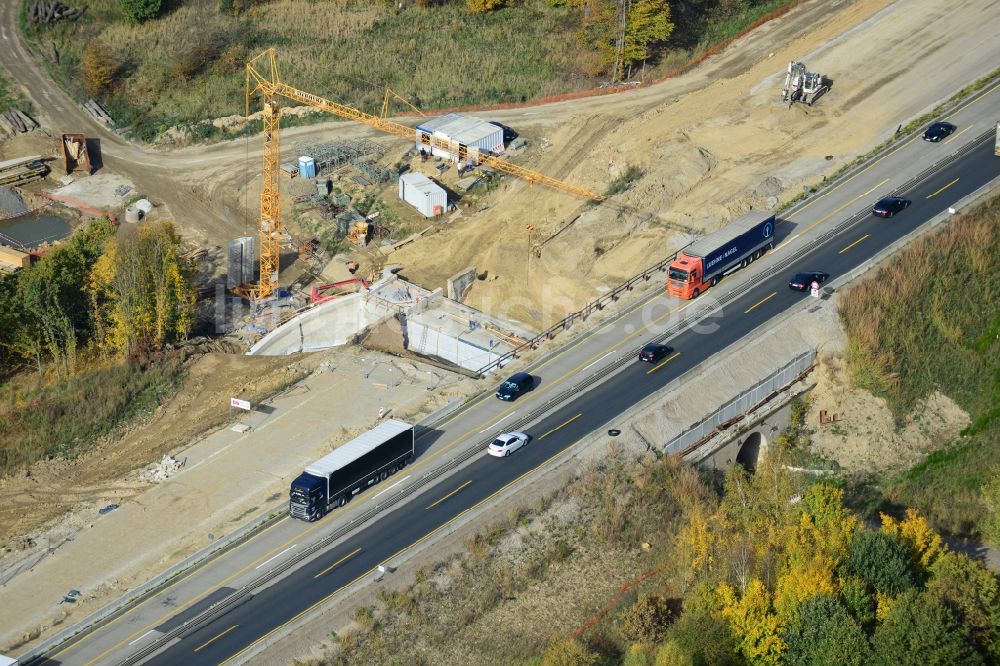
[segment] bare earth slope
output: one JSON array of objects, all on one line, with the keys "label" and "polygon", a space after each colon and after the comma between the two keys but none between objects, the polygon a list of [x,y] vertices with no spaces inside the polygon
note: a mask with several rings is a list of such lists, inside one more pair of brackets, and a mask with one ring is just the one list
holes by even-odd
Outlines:
[{"label": "bare earth slope", "polygon": [[[636,93],[592,100],[590,104],[542,106],[536,112],[552,121],[530,130],[536,141],[544,137],[551,145],[538,161],[537,169],[598,190],[632,163],[645,169],[645,176],[610,204],[588,210],[568,195],[534,191],[505,196],[492,209],[470,217],[434,237],[393,254],[411,278],[432,287],[469,264],[500,278],[476,283],[469,300],[474,305],[535,326],[548,325],[593,296],[663,258],[688,241],[688,234],[713,230],[750,207],[769,207],[784,190],[795,192],[892,133],[896,127],[995,66],[996,49],[988,46],[1000,27],[1000,11],[975,0],[945,6],[926,0],[893,3],[882,0],[859,0],[853,3],[823,3],[822,16],[795,38],[776,39],[779,25],[768,25],[733,46],[734,52],[748,49],[757,57],[714,62],[690,75]],[[787,61],[800,59],[834,80],[833,89],[813,107],[787,108],[777,102]],[[526,223],[533,223],[543,239],[582,212],[575,224],[543,247],[525,279],[527,251]],[[818,8],[811,2],[779,23]],[[690,85],[705,75],[711,78],[707,85]],[[511,190],[527,190],[518,183]]]}]

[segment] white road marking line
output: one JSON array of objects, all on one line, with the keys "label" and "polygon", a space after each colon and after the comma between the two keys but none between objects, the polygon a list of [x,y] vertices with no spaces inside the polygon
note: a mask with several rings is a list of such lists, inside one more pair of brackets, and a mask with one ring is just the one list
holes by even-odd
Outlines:
[{"label": "white road marking line", "polygon": [[409,478],[411,477],[408,475],[402,479],[401,479],[391,486],[381,491],[372,497],[373,500],[382,494],[391,490]]},{"label": "white road marking line", "polygon": [[602,356],[593,362],[584,367],[581,371],[581,372],[596,364],[614,352],[608,352],[608,353]]},{"label": "white road marking line", "polygon": [[254,568],[259,569],[264,566],[293,549],[298,545],[294,544],[277,554],[267,560]]},{"label": "white road marking line", "polygon": [[141,636],[129,643],[130,646],[135,644],[156,631],[155,629],[151,629],[145,633]]},{"label": "white road marking line", "polygon": [[480,431],[478,432],[481,434],[493,428],[503,421],[517,413],[514,411]]}]

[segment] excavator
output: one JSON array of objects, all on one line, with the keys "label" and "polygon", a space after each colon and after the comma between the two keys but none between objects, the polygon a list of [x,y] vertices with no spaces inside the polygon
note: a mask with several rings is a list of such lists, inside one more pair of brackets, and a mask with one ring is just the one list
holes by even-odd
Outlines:
[{"label": "excavator", "polygon": [[782,95],[782,101],[789,104],[800,102],[810,106],[821,96],[830,89],[830,81],[820,73],[808,72],[804,63],[794,61],[789,63]]}]

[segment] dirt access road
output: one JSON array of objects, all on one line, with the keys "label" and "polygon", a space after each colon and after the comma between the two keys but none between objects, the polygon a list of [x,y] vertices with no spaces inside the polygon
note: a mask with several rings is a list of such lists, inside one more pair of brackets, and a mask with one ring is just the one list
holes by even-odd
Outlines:
[{"label": "dirt access road", "polygon": [[[6,53],[5,64],[36,105],[44,125],[59,131],[80,131],[100,139],[104,164],[110,170],[127,175],[147,197],[164,202],[188,239],[204,244],[223,245],[227,240],[252,230],[260,162],[260,141],[254,138],[172,150],[159,150],[135,144],[109,131],[89,117],[48,78],[17,32],[18,3],[9,2],[0,7],[0,36]],[[624,120],[638,116],[681,95],[739,74],[766,55],[777,44],[785,43],[806,32],[837,7],[851,3],[810,1],[781,19],[758,29],[738,46],[713,59],[687,76],[624,94],[602,96],[493,114],[496,118],[516,122],[518,130],[538,137],[562,126],[578,127],[575,135],[555,145],[536,166],[555,176],[580,181],[601,190],[609,178],[607,173],[588,173],[586,178],[578,179],[575,167],[596,144],[596,140]],[[334,137],[357,136],[384,137],[364,126],[352,123],[332,122],[282,131],[286,147],[294,140],[328,140]],[[517,196],[532,202],[531,209],[542,210],[549,196],[563,201],[561,208],[580,204],[577,199],[539,189]]]}]

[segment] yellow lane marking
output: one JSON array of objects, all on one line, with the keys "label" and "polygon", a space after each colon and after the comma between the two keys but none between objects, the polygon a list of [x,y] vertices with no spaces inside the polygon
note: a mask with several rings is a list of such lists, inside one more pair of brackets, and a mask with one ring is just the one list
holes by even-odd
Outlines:
[{"label": "yellow lane marking", "polygon": [[[296,540],[308,535],[326,524],[319,521],[302,532],[297,534],[280,544],[215,586],[209,588],[171,612],[140,629],[88,662],[83,666],[91,666],[97,661],[136,637],[161,624],[168,618],[184,609],[218,589],[272,555],[287,547]],[[556,386],[591,362],[620,347],[658,323],[683,309],[693,302],[689,301],[680,305],[639,328],[616,343],[596,353],[562,375],[534,392],[537,395]],[[458,437],[455,441],[411,466],[415,470],[449,449],[461,443],[471,434],[480,430],[485,421],[479,426],[475,427]],[[565,348],[564,353],[583,342],[586,338],[580,337]],[[356,499],[362,501],[376,490],[374,486]],[[516,407],[512,406],[492,417],[505,416]],[[466,411],[462,410],[442,425],[449,423]],[[470,403],[470,407],[491,397],[487,395],[481,400]],[[271,527],[289,518],[287,515],[274,523]],[[559,357],[554,356],[542,364],[539,368]],[[179,582],[194,574],[194,570],[176,582]],[[614,324],[610,322],[601,325],[598,329]],[[110,623],[116,622],[126,616],[123,614]],[[247,540],[241,547],[251,543]],[[152,600],[155,596],[147,600],[144,604]],[[64,651],[72,646],[67,646]]]},{"label": "yellow lane marking", "polygon": [[[90,666],[136,637],[163,623],[166,619],[179,613],[216,590],[222,587],[266,558],[294,541],[298,536],[303,536],[313,529],[318,528],[318,523],[316,526],[278,546],[217,584],[208,588],[155,621],[139,629],[118,643],[86,662],[83,666]],[[163,589],[169,589],[174,586],[201,571],[202,567],[197,567]],[[276,521],[259,533],[261,534],[287,519],[287,515]],[[135,610],[155,599],[159,595],[153,595],[131,610]],[[56,657],[77,644],[72,642],[52,657]],[[105,628],[125,617],[132,612],[122,614],[103,628]],[[248,544],[253,540],[248,540],[230,552],[234,553]]]},{"label": "yellow lane marking", "polygon": [[844,248],[837,253],[842,254],[846,252],[870,236],[870,234],[866,234],[860,238]]},{"label": "yellow lane marking", "polygon": [[800,213],[810,206],[852,180],[868,171],[885,159],[891,156],[920,137],[917,133],[910,139],[899,145],[857,173],[832,188],[826,192],[805,204],[802,208],[798,209],[797,213]]},{"label": "yellow lane marking", "polygon": [[317,579],[335,568],[344,562],[353,557],[363,550],[359,547],[330,566],[314,576],[315,579]]},{"label": "yellow lane marking", "polygon": [[651,374],[679,356],[681,352],[677,352],[672,355],[648,371],[647,370],[647,374]]},{"label": "yellow lane marking", "polygon": [[843,205],[821,218],[811,225],[780,244],[775,250],[779,250],[789,243],[817,226],[859,199],[867,196],[890,180],[886,178],[866,192],[858,195]]},{"label": "yellow lane marking", "polygon": [[[614,345],[598,352],[575,367],[539,389],[538,393],[558,384],[567,377],[575,373],[589,362],[598,359],[608,351],[613,351],[657,323],[686,307],[691,302],[686,302],[638,329]],[[179,612],[248,570],[268,556],[286,547],[296,539],[306,535],[323,525],[319,522],[304,532],[294,536],[284,543],[276,547],[257,560],[234,574],[216,586],[210,588],[179,607],[175,612]],[[810,201],[798,209],[799,213],[873,167],[884,159],[892,155],[911,143],[920,135],[917,135],[892,150],[861,171]],[[168,614],[137,631],[88,662],[83,666],[90,666],[95,662],[139,635],[160,624],[172,614]],[[491,396],[487,395],[472,402],[441,424],[441,428],[458,418],[474,407],[485,401]],[[413,467],[417,468],[445,450],[458,444],[474,430],[470,430],[447,447],[416,463]],[[561,350],[564,354],[590,338],[582,336]],[[987,97],[1000,86],[999,82],[986,93],[961,109],[966,109]],[[73,642],[52,656],[55,658],[78,643]],[[545,361],[538,367],[539,369],[559,358],[559,354]],[[197,572],[192,571],[176,581],[171,586],[175,585]],[[107,624],[105,629],[127,615],[122,614]],[[271,525],[267,529],[287,519],[286,515]],[[514,407],[510,407],[498,416],[505,416]],[[154,599],[155,595],[140,604],[141,606]],[[243,543],[238,548],[251,543],[252,540]],[[778,223],[789,220],[783,219]],[[612,325],[608,323],[601,326]]]},{"label": "yellow lane marking", "polygon": [[221,638],[235,629],[240,625],[233,625],[219,634],[212,638],[195,649],[194,652],[198,652]]},{"label": "yellow lane marking", "polygon": [[[576,443],[572,442],[552,456],[505,485],[490,495],[464,510],[411,544],[402,548],[383,561],[390,561],[395,560],[404,552],[417,546],[458,520],[467,513],[475,510],[523,479],[543,467],[552,459]],[[373,568],[365,572],[318,601],[308,608],[304,610],[285,623],[274,628],[238,652],[219,664],[219,666],[224,666],[252,649],[271,635],[284,627],[293,623],[340,592],[356,583],[376,570]]]},{"label": "yellow lane marking", "polygon": [[963,133],[973,127],[973,125],[970,125],[950,137],[943,142],[942,141],[942,145],[946,144],[952,141],[957,138]]},{"label": "yellow lane marking", "polygon": [[933,193],[927,196],[926,198],[929,199],[935,196],[956,183],[959,182],[960,178],[957,178],[945,185]]},{"label": "yellow lane marking", "polygon": [[772,298],[777,295],[778,291],[775,291],[747,309],[744,314],[748,314],[756,308],[761,305],[768,301]]},{"label": "yellow lane marking", "polygon": [[550,430],[544,434],[539,437],[539,440],[543,439],[547,436],[559,430],[577,419],[582,416],[582,413],[578,413],[578,414],[569,419],[565,422],[558,426]]},{"label": "yellow lane marking", "polygon": [[454,490],[425,508],[428,510],[435,507],[439,504],[448,499],[472,483],[472,481],[470,480],[462,484]]},{"label": "yellow lane marking", "polygon": [[[621,339],[616,343],[599,351],[555,379],[545,384],[534,392],[533,395],[538,395],[560,384],[568,377],[573,375],[593,361],[597,360],[624,345],[656,324],[680,311],[692,303],[692,301],[688,301],[648,323],[640,327],[635,331]],[[417,468],[465,441],[469,435],[476,434],[488,424],[499,417],[504,417],[514,410],[516,406],[512,405],[470,429],[458,437],[452,442],[414,464],[413,468]]]}]

